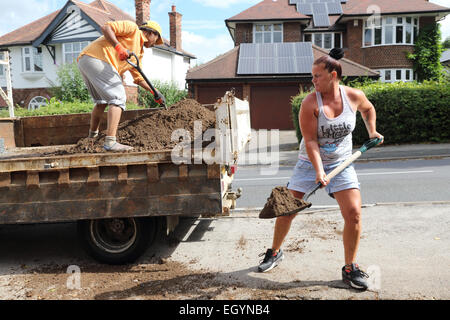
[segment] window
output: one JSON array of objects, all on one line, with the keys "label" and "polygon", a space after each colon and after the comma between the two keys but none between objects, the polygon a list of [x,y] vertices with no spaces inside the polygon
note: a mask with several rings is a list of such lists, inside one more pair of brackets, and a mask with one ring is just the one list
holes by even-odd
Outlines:
[{"label": "window", "polygon": [[411,69],[381,69],[380,72],[380,80],[383,82],[392,82],[401,81],[406,82],[413,81],[413,70]]},{"label": "window", "polygon": [[363,46],[387,45],[394,44],[414,44],[417,38],[418,30],[418,17],[383,17],[385,18],[373,19],[369,19],[365,21],[363,36]]},{"label": "window", "polygon": [[88,41],[83,41],[85,42],[80,42],[64,43],[63,46],[63,51],[64,63],[71,63],[78,58],[78,57],[81,52],[89,43]]},{"label": "window", "polygon": [[254,43],[279,43],[283,42],[283,25],[281,24],[255,24],[254,27]]},{"label": "window", "polygon": [[36,48],[32,47],[26,47],[22,48],[22,64],[23,62],[22,68],[23,72],[41,72],[43,71],[42,48],[40,47]]},{"label": "window", "polygon": [[325,49],[331,49],[336,47],[341,48],[342,48],[342,38],[341,33],[305,33],[304,36],[304,41],[307,42],[313,42],[315,45]]}]

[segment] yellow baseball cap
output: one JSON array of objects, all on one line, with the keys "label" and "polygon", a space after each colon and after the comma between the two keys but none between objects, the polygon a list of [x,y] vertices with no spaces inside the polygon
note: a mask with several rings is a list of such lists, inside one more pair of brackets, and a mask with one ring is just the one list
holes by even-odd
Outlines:
[{"label": "yellow baseball cap", "polygon": [[155,21],[147,21],[149,22],[145,22],[143,25],[139,26],[139,29],[143,30],[147,30],[154,31],[158,32],[159,36],[159,37],[156,43],[158,45],[163,45],[164,43],[162,37],[162,30],[159,24]]}]

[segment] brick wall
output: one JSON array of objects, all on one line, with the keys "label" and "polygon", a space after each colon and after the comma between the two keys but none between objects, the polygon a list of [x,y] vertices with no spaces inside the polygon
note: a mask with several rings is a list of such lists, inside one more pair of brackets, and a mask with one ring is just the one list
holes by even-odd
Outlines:
[{"label": "brick wall", "polygon": [[172,5],[172,12],[169,12],[170,28],[170,46],[174,47],[176,50],[181,51],[182,49],[182,16],[180,13],[176,12],[176,6]]},{"label": "brick wall", "polygon": [[135,0],[135,5],[136,23],[137,25],[141,25],[147,21],[150,20],[150,10],[151,0]]},{"label": "brick wall", "polygon": [[406,54],[414,52],[414,46],[410,45],[393,45],[389,46],[381,46],[365,48],[362,49],[363,55],[363,65],[373,69],[392,68],[412,68],[413,66],[412,61],[406,58]]},{"label": "brick wall", "polygon": [[345,58],[346,58],[358,63],[363,64],[363,52],[361,48],[362,44],[362,39],[363,21],[358,19],[358,25],[354,27],[354,20],[350,20],[352,21],[347,22],[347,31],[344,37],[344,47],[347,48],[345,54]]},{"label": "brick wall", "polygon": [[285,22],[283,25],[283,36],[284,42],[302,42],[301,27],[300,23],[296,22]]},{"label": "brick wall", "polygon": [[354,20],[347,22],[347,31],[344,37],[344,47],[346,48],[345,57],[353,61],[373,69],[388,68],[412,68],[412,62],[406,58],[407,52],[411,53],[414,49],[414,45],[391,45],[362,48],[363,40],[363,20],[358,20],[358,25],[354,26]]},{"label": "brick wall", "polygon": [[42,96],[46,98],[50,98],[52,96],[47,88],[34,88],[32,89],[13,89],[13,99],[14,105],[18,105],[24,108],[28,108],[28,105],[32,98],[38,96]]},{"label": "brick wall", "polygon": [[235,36],[235,46],[237,46],[241,44],[242,43],[252,43],[253,41],[253,24],[249,23],[239,23],[236,25]]},{"label": "brick wall", "polygon": [[136,86],[130,86],[124,85],[127,97],[127,103],[132,103],[137,105],[138,103],[138,87]]}]

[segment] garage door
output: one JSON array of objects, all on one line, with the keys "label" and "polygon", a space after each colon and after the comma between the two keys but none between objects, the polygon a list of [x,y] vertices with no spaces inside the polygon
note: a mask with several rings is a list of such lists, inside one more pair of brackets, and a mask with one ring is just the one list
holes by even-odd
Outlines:
[{"label": "garage door", "polygon": [[240,99],[242,99],[242,95],[243,93],[242,89],[242,85],[231,84],[229,85],[224,85],[198,85],[197,89],[198,91],[197,101],[202,104],[212,104],[216,102],[218,98],[223,97],[227,91],[235,90],[235,96]]},{"label": "garage door", "polygon": [[299,93],[299,88],[298,84],[293,84],[291,85],[252,85],[251,90],[250,108],[251,114],[251,123],[253,129],[269,129],[290,130],[294,129],[292,114],[291,98]]}]

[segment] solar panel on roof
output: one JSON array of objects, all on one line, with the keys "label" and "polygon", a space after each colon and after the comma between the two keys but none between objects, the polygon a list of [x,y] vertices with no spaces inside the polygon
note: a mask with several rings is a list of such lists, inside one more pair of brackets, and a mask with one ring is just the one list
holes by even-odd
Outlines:
[{"label": "solar panel on roof", "polygon": [[325,3],[315,3],[311,6],[313,7],[313,18],[314,26],[317,27],[325,27],[330,26],[330,24],[327,7]]},{"label": "solar panel on roof", "polygon": [[296,6],[297,12],[301,13],[305,15],[312,15],[313,17],[314,25],[317,27],[326,27],[330,26],[330,23],[328,15],[333,14],[331,15],[342,14],[343,12],[341,3],[346,3],[346,0],[289,0],[289,4],[295,4]]},{"label": "solar panel on roof", "polygon": [[331,14],[342,14],[343,12],[343,10],[340,2],[327,2],[326,5],[327,5],[328,13]]},{"label": "solar panel on roof", "polygon": [[308,3],[297,3],[297,11],[305,15],[312,15],[313,13],[312,9],[312,5]]},{"label": "solar panel on roof", "polygon": [[311,42],[299,42],[297,43],[278,43],[266,44],[246,43],[240,44],[240,49],[237,75],[253,75],[276,74],[310,74],[313,61],[313,54]]}]

